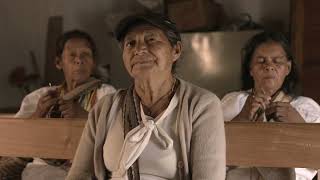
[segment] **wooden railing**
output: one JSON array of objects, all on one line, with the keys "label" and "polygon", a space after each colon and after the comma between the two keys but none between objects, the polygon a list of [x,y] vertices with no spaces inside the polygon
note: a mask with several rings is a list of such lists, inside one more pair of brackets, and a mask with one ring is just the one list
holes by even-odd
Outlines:
[{"label": "wooden railing", "polygon": [[281,123],[254,123],[230,122],[225,124],[227,149],[226,156],[228,165],[243,166],[268,167],[301,167],[310,168],[318,170],[318,180],[320,180],[319,174],[320,164],[320,124],[302,123],[297,124]]},{"label": "wooden railing", "polygon": [[272,123],[241,123],[231,122],[226,124],[225,122],[227,146],[227,164],[232,165],[246,166],[275,167],[306,167],[320,169],[320,124],[316,124],[306,123],[302,124]]},{"label": "wooden railing", "polygon": [[4,118],[0,118],[0,156],[27,157],[58,158],[56,159],[72,159],[77,147],[83,129],[85,124],[85,120],[76,119],[22,119]]},{"label": "wooden railing", "polygon": [[[275,167],[306,167],[316,169],[320,169],[320,124],[306,124],[268,123],[249,123],[229,122],[225,124],[227,147],[227,164],[237,166]],[[82,119],[22,119],[0,118],[0,156],[29,157],[55,158],[64,159],[72,159],[75,152],[83,129],[86,121]]]}]

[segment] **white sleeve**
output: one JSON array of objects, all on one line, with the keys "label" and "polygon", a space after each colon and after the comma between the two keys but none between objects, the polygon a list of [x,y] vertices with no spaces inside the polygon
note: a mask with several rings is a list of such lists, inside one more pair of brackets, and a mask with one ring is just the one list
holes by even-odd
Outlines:
[{"label": "white sleeve", "polygon": [[99,100],[103,97],[108,94],[112,94],[116,92],[116,90],[113,86],[106,84],[102,84],[100,88],[98,89],[97,94],[97,99]]},{"label": "white sleeve", "polygon": [[[36,110],[38,102],[41,96],[42,96],[47,93],[47,91],[51,88],[47,87],[44,87],[37,90],[36,90],[25,96],[22,102],[19,110],[15,115],[14,117],[17,118],[27,118],[31,116]],[[54,88],[53,86],[52,88]]]},{"label": "white sleeve", "polygon": [[312,180],[315,175],[316,175],[317,171],[312,169],[304,168],[295,168],[296,178],[296,180]]},{"label": "white sleeve", "polygon": [[221,101],[224,118],[224,121],[230,121],[240,113],[248,96],[249,95],[245,92],[231,92],[233,93],[229,93],[224,96]]},{"label": "white sleeve", "polygon": [[291,104],[299,113],[307,123],[320,123],[320,106],[312,99],[307,97],[303,97],[301,96],[292,101]]}]

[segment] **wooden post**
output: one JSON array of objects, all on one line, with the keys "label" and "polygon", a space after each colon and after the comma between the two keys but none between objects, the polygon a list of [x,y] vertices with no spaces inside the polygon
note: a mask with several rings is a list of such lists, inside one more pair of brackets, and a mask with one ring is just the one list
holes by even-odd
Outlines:
[{"label": "wooden post", "polygon": [[62,34],[63,30],[63,17],[61,16],[50,16],[48,20],[48,26],[46,44],[46,57],[44,77],[45,77],[44,82],[46,84],[51,83],[54,85],[56,85],[60,83],[64,80],[63,75],[64,74],[55,68],[56,47],[56,42],[59,36]]}]

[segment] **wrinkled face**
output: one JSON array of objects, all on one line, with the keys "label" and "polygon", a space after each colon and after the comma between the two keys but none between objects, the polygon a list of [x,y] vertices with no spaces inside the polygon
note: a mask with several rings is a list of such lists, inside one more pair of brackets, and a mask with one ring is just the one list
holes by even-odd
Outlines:
[{"label": "wrinkled face", "polygon": [[123,59],[125,67],[128,72],[134,79],[160,76],[164,76],[171,75],[171,71],[173,63],[180,57],[181,51],[181,42],[178,42],[173,48],[168,39],[162,30],[157,28],[150,25],[140,25],[134,27],[130,30],[128,32],[124,38],[123,43]]},{"label": "wrinkled face", "polygon": [[63,71],[66,82],[69,83],[81,84],[87,80],[90,76],[95,66],[95,62],[93,59],[93,55],[92,51],[89,46],[89,44],[87,40],[78,38],[73,38],[75,39],[70,39],[65,43],[63,51],[61,58],[57,58],[56,62],[56,66],[57,68],[62,70]]},{"label": "wrinkled face", "polygon": [[261,44],[257,47],[254,52],[251,61],[250,69],[250,73],[254,80],[255,89],[261,89],[274,92],[278,90],[282,85],[286,76],[290,73],[291,67],[291,62],[287,58],[286,53],[280,44],[272,41]]}]

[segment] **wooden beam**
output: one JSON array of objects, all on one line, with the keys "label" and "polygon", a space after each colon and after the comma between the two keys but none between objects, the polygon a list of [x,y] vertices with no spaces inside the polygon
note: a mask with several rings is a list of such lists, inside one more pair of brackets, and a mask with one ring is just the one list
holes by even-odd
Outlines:
[{"label": "wooden beam", "polygon": [[57,119],[20,119],[0,118],[0,156],[27,157],[55,158],[60,159],[72,159],[77,147],[83,129],[85,124],[85,120]]},{"label": "wooden beam", "polygon": [[320,149],[320,143],[319,139],[320,135],[320,124],[313,124],[309,123],[299,124],[275,123],[253,123],[234,122],[225,124],[227,147],[227,165],[245,166],[268,167],[306,167],[320,169],[320,163],[319,159]]},{"label": "wooden beam", "polygon": [[[320,169],[320,162],[318,158],[320,153],[320,142],[318,139],[320,136],[320,124],[298,124],[276,123],[255,123],[229,122],[225,124],[227,147],[227,165],[244,166],[269,167],[308,167],[316,169]],[[0,156],[31,157],[53,158],[64,159],[72,159],[75,152],[86,121],[78,119],[24,119],[0,118]]]},{"label": "wooden beam", "polygon": [[291,8],[290,6],[291,14],[291,44],[294,56],[296,58],[298,65],[299,69],[301,71],[304,60],[304,48],[303,50],[304,44],[304,25],[305,21],[304,16],[304,0],[291,0]]},{"label": "wooden beam", "polygon": [[63,17],[61,16],[50,16],[48,19],[47,33],[46,46],[46,58],[44,76],[44,83],[46,84],[50,83],[54,85],[56,85],[62,83],[64,79],[63,74],[62,72],[57,69],[55,64],[56,52],[56,46],[57,40],[59,37],[63,32]]}]

